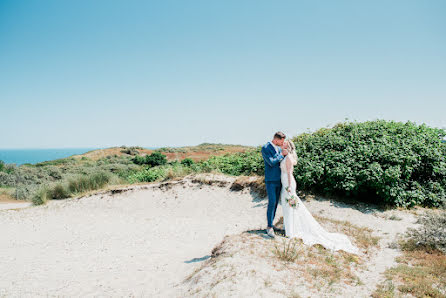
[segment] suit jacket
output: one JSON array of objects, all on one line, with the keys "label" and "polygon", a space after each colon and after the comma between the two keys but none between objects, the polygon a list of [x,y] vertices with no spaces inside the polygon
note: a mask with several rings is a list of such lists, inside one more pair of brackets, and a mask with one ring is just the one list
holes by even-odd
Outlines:
[{"label": "suit jacket", "polygon": [[269,142],[263,146],[261,150],[264,161],[265,167],[265,182],[280,182],[281,178],[281,174],[280,163],[284,157],[281,153],[282,151],[280,147],[278,153],[270,142]]}]

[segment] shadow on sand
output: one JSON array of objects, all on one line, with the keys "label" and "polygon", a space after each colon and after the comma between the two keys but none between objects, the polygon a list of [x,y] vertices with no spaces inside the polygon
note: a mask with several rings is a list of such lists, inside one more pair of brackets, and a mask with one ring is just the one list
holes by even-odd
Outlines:
[{"label": "shadow on sand", "polygon": [[185,263],[195,263],[207,260],[207,259],[211,258],[211,255],[206,255],[206,256],[199,258],[194,258],[190,260],[186,261],[183,262]]}]

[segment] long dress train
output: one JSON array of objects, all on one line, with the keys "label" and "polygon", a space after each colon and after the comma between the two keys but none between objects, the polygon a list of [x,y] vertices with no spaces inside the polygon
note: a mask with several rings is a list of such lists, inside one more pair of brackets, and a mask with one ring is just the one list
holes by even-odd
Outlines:
[{"label": "long dress train", "polygon": [[297,195],[296,192],[296,182],[292,174],[291,177],[291,192],[297,199],[299,205],[295,208],[291,207],[286,200],[288,193],[286,189],[288,185],[288,177],[286,167],[286,160],[289,158],[287,157],[280,163],[281,171],[281,176],[282,188],[280,197],[282,206],[285,232],[287,237],[294,238],[294,237],[302,239],[304,244],[308,245],[319,244],[323,245],[325,248],[336,251],[339,250],[343,250],[350,253],[359,254],[358,248],[354,246],[346,235],[338,233],[331,233],[326,231],[314,218]]}]

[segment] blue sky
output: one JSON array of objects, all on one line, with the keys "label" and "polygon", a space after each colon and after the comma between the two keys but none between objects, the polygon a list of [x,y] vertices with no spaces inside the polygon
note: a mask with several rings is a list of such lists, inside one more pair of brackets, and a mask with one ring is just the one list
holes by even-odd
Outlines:
[{"label": "blue sky", "polygon": [[124,145],[137,145],[150,147],[191,145],[207,142],[259,145],[269,140],[275,131],[281,130],[290,136],[328,126],[347,119],[360,121],[378,119],[410,121],[446,128],[446,1],[353,1],[273,1],[267,0],[207,1],[80,1],[26,1],[0,0],[0,148],[106,147]]}]

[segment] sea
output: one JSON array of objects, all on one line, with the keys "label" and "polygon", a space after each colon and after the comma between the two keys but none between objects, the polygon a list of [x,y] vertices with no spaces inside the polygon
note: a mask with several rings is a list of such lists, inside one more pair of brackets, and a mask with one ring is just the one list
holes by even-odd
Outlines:
[{"label": "sea", "polygon": [[0,149],[0,160],[8,164],[12,164],[21,165],[27,163],[33,164],[41,162],[63,158],[78,154],[82,154],[89,151],[94,150],[99,148],[55,148],[53,149]]}]

